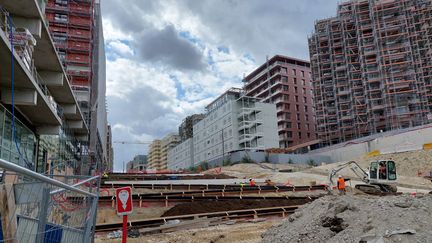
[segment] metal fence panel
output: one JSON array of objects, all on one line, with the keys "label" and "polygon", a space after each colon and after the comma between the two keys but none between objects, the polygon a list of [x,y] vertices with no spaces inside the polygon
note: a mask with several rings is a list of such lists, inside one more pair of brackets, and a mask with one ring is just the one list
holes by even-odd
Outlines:
[{"label": "metal fence panel", "polygon": [[0,184],[0,213],[1,217],[0,242],[63,243],[92,242],[94,231],[97,204],[99,193],[100,177],[51,175],[43,176],[27,169],[8,164],[9,162],[0,159],[0,168],[9,169],[3,172],[3,180]]}]

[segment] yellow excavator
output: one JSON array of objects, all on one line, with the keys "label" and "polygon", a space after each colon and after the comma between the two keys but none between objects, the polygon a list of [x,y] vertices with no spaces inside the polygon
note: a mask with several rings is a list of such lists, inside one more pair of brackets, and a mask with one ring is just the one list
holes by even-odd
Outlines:
[{"label": "yellow excavator", "polygon": [[369,168],[365,170],[360,167],[357,162],[353,161],[348,162],[340,165],[332,170],[329,174],[329,189],[332,190],[335,185],[333,179],[338,172],[346,168],[351,169],[354,173],[365,184],[359,184],[355,185],[355,188],[368,194],[389,194],[396,193],[397,191],[396,181],[397,177],[396,170],[396,165],[394,161],[390,160],[380,160],[371,162]]}]

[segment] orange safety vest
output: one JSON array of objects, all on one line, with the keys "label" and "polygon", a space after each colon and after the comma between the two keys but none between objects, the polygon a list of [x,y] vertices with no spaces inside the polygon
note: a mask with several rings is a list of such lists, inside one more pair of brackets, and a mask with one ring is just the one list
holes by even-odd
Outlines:
[{"label": "orange safety vest", "polygon": [[343,178],[339,178],[338,181],[338,189],[345,189],[345,180]]},{"label": "orange safety vest", "polygon": [[255,181],[253,180],[250,181],[250,186],[255,186]]}]

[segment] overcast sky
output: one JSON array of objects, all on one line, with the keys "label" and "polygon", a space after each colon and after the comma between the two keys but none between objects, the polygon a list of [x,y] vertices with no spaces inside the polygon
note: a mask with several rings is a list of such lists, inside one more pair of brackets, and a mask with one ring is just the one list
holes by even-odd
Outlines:
[{"label": "overcast sky", "polygon": [[[107,61],[107,95],[109,114],[108,121],[112,124],[113,140],[138,141],[149,141],[161,137],[170,132],[176,132],[182,119],[188,115],[205,111],[204,107],[214,98],[230,87],[242,87],[241,78],[265,61],[266,55],[271,56],[278,54],[309,60],[307,37],[311,34],[315,20],[335,15],[338,0],[188,0],[103,0],[102,5],[103,23]],[[124,162],[131,160],[136,154],[147,154],[148,145],[124,145],[114,144],[114,170],[121,170]]]}]

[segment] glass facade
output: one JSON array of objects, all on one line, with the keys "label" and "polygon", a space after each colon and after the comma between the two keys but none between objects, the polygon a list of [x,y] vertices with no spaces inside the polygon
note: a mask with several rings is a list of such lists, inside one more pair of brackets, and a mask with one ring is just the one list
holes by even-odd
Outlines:
[{"label": "glass facade", "polygon": [[16,137],[16,143],[13,138],[12,114],[4,106],[0,105],[0,158],[11,162],[16,163],[22,166],[27,167],[26,165],[31,165],[31,168],[34,168],[37,140],[35,134],[20,121],[15,117]]}]

